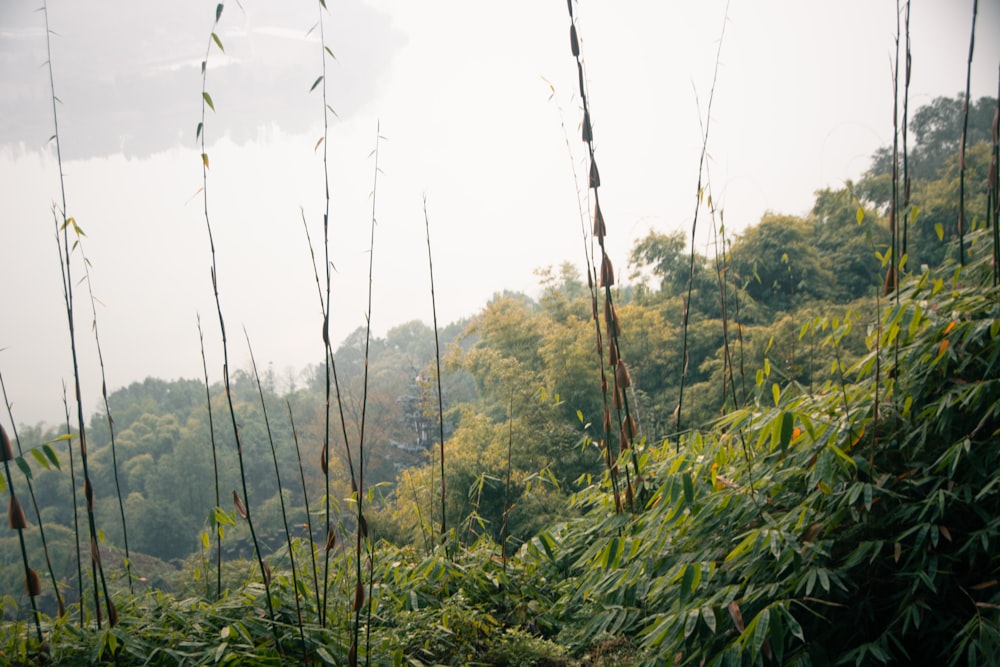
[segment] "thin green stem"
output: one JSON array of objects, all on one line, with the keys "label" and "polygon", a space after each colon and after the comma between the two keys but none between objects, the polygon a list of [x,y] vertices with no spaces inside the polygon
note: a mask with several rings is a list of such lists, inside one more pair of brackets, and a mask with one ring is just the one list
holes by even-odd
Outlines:
[{"label": "thin green stem", "polygon": [[215,505],[210,522],[215,532],[216,554],[216,600],[221,599],[222,593],[221,575],[222,563],[222,532],[218,520],[218,513],[222,511],[221,506],[221,497],[218,462],[211,394],[204,343],[204,337],[199,313],[197,317],[197,324],[205,384],[206,394],[207,415],[212,457],[215,500]]},{"label": "thin green stem", "polygon": [[446,508],[445,445],[443,411],[443,401],[440,342],[436,306],[433,265],[426,196],[423,201],[423,207],[426,237],[427,242],[431,300],[432,304],[432,319],[435,341],[435,354],[438,422],[440,451],[440,473],[441,477],[440,492],[440,508],[441,514],[440,535],[443,541],[447,533]]},{"label": "thin green stem", "polygon": [[[48,17],[47,2],[43,2],[43,12],[45,21],[47,61],[53,113],[54,133],[53,137],[56,149],[61,199],[61,211],[53,210],[56,226],[56,239],[61,258],[60,263],[63,281],[63,293],[69,333],[73,372],[81,461],[87,507],[87,513],[92,565],[92,577],[95,593],[95,605],[98,629],[101,625],[100,595],[98,590],[103,591],[109,622],[113,626],[117,621],[117,613],[109,595],[101,561],[93,498],[94,489],[90,479],[87,452],[85,421],[76,338],[70,255],[71,249],[67,230],[72,225],[76,236],[83,235],[75,220],[67,215],[67,201],[61,154],[61,142],[58,123],[57,98],[55,94],[54,75],[51,53],[51,31]],[[59,232],[63,235],[60,241]]]},{"label": "thin green stem", "polygon": [[246,338],[252,369],[260,400],[266,433],[272,456],[277,486],[282,522],[285,533],[291,572],[295,603],[297,624],[304,659],[308,660],[300,601],[297,571],[291,533],[288,521],[283,489],[274,440],[267,412],[266,403],[258,370],[248,332],[244,326],[244,334]]},{"label": "thin green stem", "polygon": [[[205,118],[209,97],[207,93],[207,64],[213,43],[218,43],[215,30],[223,10],[223,3],[218,3],[212,30],[202,65],[202,90],[201,121],[198,128],[201,149],[203,186],[202,190],[203,210],[211,253],[211,280],[221,335],[223,358],[223,377],[226,398],[237,451],[242,491],[242,512],[249,528],[265,591],[265,597],[268,615],[277,650],[281,650],[270,591],[270,578],[269,569],[264,561],[253,521],[243,453],[242,441],[233,400],[229,368],[228,343],[218,284],[216,253],[209,211],[208,194],[208,175],[209,162],[205,147]],[[240,499],[234,490],[234,503]]]}]

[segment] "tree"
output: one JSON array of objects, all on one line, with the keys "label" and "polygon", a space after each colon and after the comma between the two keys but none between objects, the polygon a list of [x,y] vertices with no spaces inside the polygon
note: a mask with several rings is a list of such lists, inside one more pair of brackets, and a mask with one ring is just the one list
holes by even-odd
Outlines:
[{"label": "tree", "polygon": [[833,272],[821,257],[816,246],[816,230],[811,222],[797,217],[765,213],[759,224],[746,230],[734,242],[731,252],[730,266],[735,273],[739,284],[754,301],[769,308],[772,312],[786,310],[808,299],[824,299],[832,296]]},{"label": "tree", "polygon": [[[920,107],[913,115],[909,122],[909,128],[915,140],[908,158],[909,176],[914,179],[931,180],[937,178],[942,167],[956,157],[960,150],[964,120],[965,95],[961,93],[954,98],[944,97],[935,98],[930,104]],[[982,97],[970,104],[966,143],[970,147],[983,142],[990,143],[993,114],[996,107],[996,98]],[[879,148],[873,157],[869,175],[891,174],[892,160],[892,146]]]},{"label": "tree", "polygon": [[865,210],[853,192],[853,186],[849,181],[846,187],[836,190],[824,189],[817,192],[811,216],[816,232],[816,246],[828,266],[836,267],[833,277],[835,281],[830,296],[840,303],[845,303],[871,294],[883,284],[883,273],[876,252],[884,253],[890,242],[889,230],[873,209]]}]

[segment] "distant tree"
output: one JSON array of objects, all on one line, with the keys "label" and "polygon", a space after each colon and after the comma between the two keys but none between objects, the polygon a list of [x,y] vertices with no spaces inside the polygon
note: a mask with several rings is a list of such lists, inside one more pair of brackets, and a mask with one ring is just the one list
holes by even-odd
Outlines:
[{"label": "distant tree", "polygon": [[[914,138],[908,161],[911,178],[930,180],[935,179],[943,167],[958,155],[960,149],[964,119],[965,95],[961,93],[955,97],[938,97],[928,104],[918,108],[909,121],[909,128]],[[989,97],[982,97],[970,103],[966,144],[971,147],[978,143],[991,141],[991,127],[997,99]],[[892,165],[892,146],[886,146],[877,150],[873,157],[869,175],[890,174]]]},{"label": "distant tree", "polygon": [[[836,190],[824,189],[817,192],[811,216],[815,230],[816,246],[825,264],[836,269],[832,274],[833,281],[830,296],[838,302],[843,303],[872,294],[874,290],[882,287],[883,277],[881,263],[875,253],[884,253],[890,242],[889,231],[884,221],[873,208],[864,209],[852,190],[854,185],[848,182],[847,186]],[[862,208],[861,221],[858,217],[858,208]]]},{"label": "distant tree", "polygon": [[759,224],[744,231],[733,243],[730,264],[740,285],[751,299],[775,312],[786,310],[807,300],[830,298],[835,276],[828,262],[822,258],[816,246],[816,229],[810,221],[796,217],[765,213]]}]

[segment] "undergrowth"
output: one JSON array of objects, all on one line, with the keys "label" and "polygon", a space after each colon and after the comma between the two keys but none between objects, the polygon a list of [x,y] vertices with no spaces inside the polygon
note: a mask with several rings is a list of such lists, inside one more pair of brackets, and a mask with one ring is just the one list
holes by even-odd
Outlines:
[{"label": "undergrowth", "polygon": [[[603,664],[685,665],[988,664],[1000,650],[1000,563],[995,553],[1000,530],[1000,455],[995,446],[1000,429],[1000,289],[992,287],[988,256],[961,268],[950,265],[904,280],[898,305],[885,309],[880,328],[871,321],[820,318],[803,324],[801,337],[835,348],[854,327],[868,327],[871,351],[843,375],[809,391],[793,383],[772,386],[761,372],[755,398],[707,430],[636,448],[651,493],[644,508],[618,512],[609,473],[573,496],[581,517],[544,530],[504,561],[488,536],[471,545],[445,544],[432,552],[380,543],[373,559],[369,658],[372,664],[598,665]],[[269,624],[263,586],[232,562],[226,596],[217,602],[156,591],[120,601],[117,626],[77,626],[68,617],[43,620],[51,660],[60,664],[277,664],[284,660],[340,665],[347,659],[354,555],[344,551],[332,560],[333,607],[325,627],[310,621],[298,630],[295,587],[302,600],[315,599],[302,572],[294,585],[285,559],[275,566],[271,583],[275,625]],[[30,664],[39,648],[32,635],[13,623],[4,628],[0,657],[5,664]],[[877,335],[884,373],[882,383],[872,381]],[[755,465],[745,464],[741,433]],[[875,419],[876,394],[883,405]]]}]

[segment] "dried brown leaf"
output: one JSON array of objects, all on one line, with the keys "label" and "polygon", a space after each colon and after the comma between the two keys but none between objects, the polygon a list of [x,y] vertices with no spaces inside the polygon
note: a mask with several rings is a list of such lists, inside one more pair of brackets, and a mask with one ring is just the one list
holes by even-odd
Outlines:
[{"label": "dried brown leaf", "polygon": [[353,609],[355,611],[361,610],[363,606],[365,598],[365,593],[363,583],[359,580],[356,584]]},{"label": "dried brown leaf", "polygon": [[608,287],[614,285],[614,270],[610,259],[605,255],[602,260],[600,287]]},{"label": "dried brown leaf", "polygon": [[9,502],[8,513],[9,527],[13,530],[23,530],[27,528],[25,515],[22,507],[16,495],[12,493]]},{"label": "dried brown leaf", "polygon": [[100,566],[102,561],[101,560],[100,551],[97,542],[95,538],[91,538],[90,545],[90,550],[91,554],[92,564]]},{"label": "dried brown leaf", "polygon": [[618,386],[623,389],[628,388],[631,384],[631,380],[629,372],[624,362],[620,358],[618,360],[615,372]]},{"label": "dried brown leaf", "polygon": [[593,229],[593,235],[597,238],[604,238],[606,235],[606,226],[602,211],[598,203],[595,207]]},{"label": "dried brown leaf", "polygon": [[248,514],[245,506],[243,502],[235,489],[232,494],[233,499],[233,503],[235,510],[244,520],[248,520]]},{"label": "dried brown leaf", "polygon": [[39,574],[33,569],[28,567],[25,578],[25,586],[27,594],[32,597],[38,597],[41,593],[41,588]]},{"label": "dried brown leaf", "polygon": [[13,460],[14,458],[11,442],[7,434],[2,425],[0,425],[0,462],[5,462]]},{"label": "dried brown leaf", "polygon": [[740,608],[736,601],[731,601],[728,606],[728,610],[733,621],[739,632],[743,632],[745,628],[744,622]]}]

